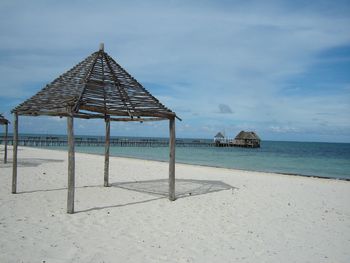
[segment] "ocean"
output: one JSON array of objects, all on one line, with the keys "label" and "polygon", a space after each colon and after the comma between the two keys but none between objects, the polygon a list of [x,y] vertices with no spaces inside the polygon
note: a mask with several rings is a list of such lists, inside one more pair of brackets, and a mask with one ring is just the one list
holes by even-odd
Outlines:
[{"label": "ocean", "polygon": [[[350,180],[350,143],[295,142],[266,141],[262,141],[261,148],[243,148],[229,147],[225,148],[217,147],[176,147],[176,162],[181,163],[192,164],[246,170],[254,171],[273,172],[299,175],[343,179]],[[167,161],[169,157],[169,151],[168,147],[115,147],[111,146],[110,151],[111,156],[129,157],[152,160]],[[75,151],[79,152],[95,154],[104,154],[104,146],[95,147],[77,146]],[[66,149],[66,147],[50,147],[57,149]]]}]

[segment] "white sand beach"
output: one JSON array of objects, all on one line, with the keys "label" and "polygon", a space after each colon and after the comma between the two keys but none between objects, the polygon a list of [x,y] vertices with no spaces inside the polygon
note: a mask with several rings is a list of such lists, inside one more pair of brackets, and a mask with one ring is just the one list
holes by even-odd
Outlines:
[{"label": "white sand beach", "polygon": [[[176,201],[172,202],[167,199],[168,164],[163,162],[111,157],[110,162],[110,177],[111,187],[103,187],[103,156],[76,153],[76,188],[75,215],[66,214],[67,180],[67,152],[19,147],[18,194],[11,194],[11,182],[12,164],[0,162],[0,262],[44,262],[48,263],[67,262],[254,262],[350,262],[350,182],[267,173],[253,172],[179,164],[176,165]],[[0,153],[2,158],[3,150],[2,146]],[[13,153],[10,147],[9,156]]]}]

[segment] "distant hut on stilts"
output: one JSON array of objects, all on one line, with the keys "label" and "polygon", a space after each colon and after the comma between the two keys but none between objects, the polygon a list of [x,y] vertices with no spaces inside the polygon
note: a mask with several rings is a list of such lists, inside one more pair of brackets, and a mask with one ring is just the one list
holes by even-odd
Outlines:
[{"label": "distant hut on stilts", "polygon": [[235,138],[233,144],[235,145],[233,146],[244,147],[255,148],[259,148],[260,146],[261,139],[260,138],[255,132],[251,132],[241,131]]},{"label": "distant hut on stilts", "polygon": [[225,140],[225,136],[220,132],[218,132],[214,137],[214,143],[216,144],[220,144],[224,142]]},{"label": "distant hut on stilts", "polygon": [[254,132],[250,132],[242,131],[234,138],[236,139],[231,139],[226,137],[220,132],[217,133],[214,137],[214,142],[215,146],[220,147],[240,147],[255,148],[259,148],[260,146],[261,140],[259,136]]}]

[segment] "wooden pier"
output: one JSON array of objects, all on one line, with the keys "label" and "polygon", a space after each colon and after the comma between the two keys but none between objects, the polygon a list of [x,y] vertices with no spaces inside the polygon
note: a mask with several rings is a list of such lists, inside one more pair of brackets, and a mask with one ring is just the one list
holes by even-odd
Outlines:
[{"label": "wooden pier", "polygon": [[[39,147],[64,147],[68,145],[68,140],[63,136],[58,137],[54,136],[41,136],[19,136],[18,143],[19,146]],[[137,138],[110,138],[110,145],[118,147],[168,147],[169,143],[168,139]],[[238,147],[255,148],[256,146],[248,143],[242,144],[235,143],[229,140],[218,142],[212,142],[208,140],[188,139],[176,139],[176,147]],[[104,137],[83,137],[75,136],[75,145],[79,147],[105,147],[105,141]],[[13,136],[7,138],[7,145],[13,145]],[[4,136],[0,136],[0,144],[5,144]]]},{"label": "wooden pier", "polygon": [[[18,143],[19,146],[44,147],[63,147],[68,145],[68,139],[63,137],[45,136],[19,136]],[[126,139],[122,138],[110,138],[110,146],[127,147],[169,147],[169,141],[166,139],[134,139],[130,138]],[[96,146],[105,147],[105,141],[104,137],[99,138],[87,137],[80,137],[76,136],[75,139],[75,145],[79,147],[98,147]],[[177,147],[216,147],[215,143],[210,142],[203,140],[183,140],[179,139],[175,141]],[[7,141],[9,145],[13,145],[13,138],[9,136]],[[0,144],[2,144],[4,140],[4,136],[0,136]]]}]

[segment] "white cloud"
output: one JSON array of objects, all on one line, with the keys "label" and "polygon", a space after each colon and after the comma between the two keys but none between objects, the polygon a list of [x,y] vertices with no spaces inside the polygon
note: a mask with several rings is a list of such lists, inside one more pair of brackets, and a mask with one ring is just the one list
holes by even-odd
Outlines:
[{"label": "white cloud", "polygon": [[298,128],[286,126],[270,126],[269,129],[270,130],[273,132],[278,133],[283,133],[298,132],[299,130]]}]

